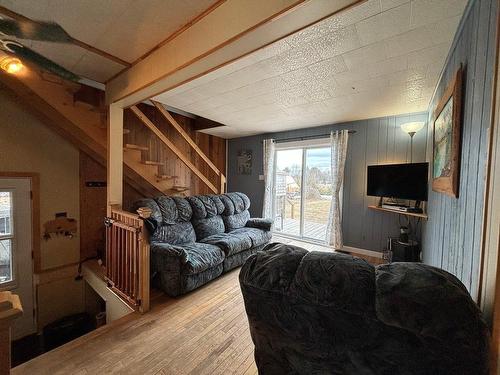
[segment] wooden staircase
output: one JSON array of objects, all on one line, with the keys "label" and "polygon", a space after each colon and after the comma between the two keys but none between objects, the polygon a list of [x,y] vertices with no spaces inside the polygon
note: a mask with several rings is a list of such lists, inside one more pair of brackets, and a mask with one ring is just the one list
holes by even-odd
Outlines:
[{"label": "wooden staircase", "polygon": [[[102,164],[106,166],[107,130],[107,111],[104,105],[104,96],[99,97],[98,90],[77,84],[62,81],[44,73],[27,70],[25,75],[19,78],[6,74],[0,74],[0,87],[4,86],[12,90],[25,106],[51,128]],[[147,196],[154,196],[160,194],[174,195],[185,194],[190,188],[179,183],[176,175],[164,173],[165,161],[147,159],[148,146],[126,141],[131,132],[130,129],[124,129],[124,152],[123,157],[125,181],[138,191]],[[190,159],[171,142],[167,136],[136,106],[130,108],[151,131],[170,150],[214,193],[223,192],[225,188],[225,177],[168,112],[160,104],[154,103],[157,109],[193,148],[196,153],[217,175],[217,181],[211,182]]]}]

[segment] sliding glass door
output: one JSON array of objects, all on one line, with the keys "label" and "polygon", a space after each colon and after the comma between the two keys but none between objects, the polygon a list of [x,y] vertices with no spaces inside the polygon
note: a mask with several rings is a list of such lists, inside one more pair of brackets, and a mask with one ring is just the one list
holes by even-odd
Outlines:
[{"label": "sliding glass door", "polygon": [[274,211],[275,215],[275,231],[283,235],[325,242],[326,229],[331,200],[331,157],[330,146],[312,146],[290,147],[276,150]]}]

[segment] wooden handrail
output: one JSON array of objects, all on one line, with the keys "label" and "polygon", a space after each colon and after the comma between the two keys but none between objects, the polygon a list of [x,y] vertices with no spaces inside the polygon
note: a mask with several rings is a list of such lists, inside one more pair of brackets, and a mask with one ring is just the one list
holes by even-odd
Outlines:
[{"label": "wooden handrail", "polygon": [[11,328],[13,321],[22,315],[23,310],[18,296],[8,291],[0,292],[0,375],[7,375],[10,373],[11,363]]},{"label": "wooden handrail", "polygon": [[166,137],[164,133],[159,130],[137,106],[133,106],[129,109],[140,119],[143,124],[147,127],[169,148],[190,170],[198,177],[216,194],[219,193],[217,189],[205,176],[179,149]]},{"label": "wooden handrail", "polygon": [[218,176],[222,173],[209,158],[200,148],[190,136],[165,108],[161,103],[151,100],[154,105],[168,122],[173,126],[186,141],[196,152],[210,167]]}]

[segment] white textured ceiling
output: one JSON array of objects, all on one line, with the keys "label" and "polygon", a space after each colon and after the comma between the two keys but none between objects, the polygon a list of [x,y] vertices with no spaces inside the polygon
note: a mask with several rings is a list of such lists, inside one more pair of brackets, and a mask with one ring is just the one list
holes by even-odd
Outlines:
[{"label": "white textured ceiling", "polygon": [[277,131],[426,110],[455,33],[467,0],[369,0],[340,14],[331,17],[206,75],[153,98],[175,108],[223,123],[224,127],[210,129],[205,132],[228,138]]},{"label": "white textured ceiling", "polygon": [[[215,0],[69,0],[0,0],[0,5],[31,19],[58,22],[73,37],[130,63],[136,60],[215,3]],[[20,41],[24,44],[75,73],[102,83],[124,68],[125,66],[73,45],[42,42]]]}]

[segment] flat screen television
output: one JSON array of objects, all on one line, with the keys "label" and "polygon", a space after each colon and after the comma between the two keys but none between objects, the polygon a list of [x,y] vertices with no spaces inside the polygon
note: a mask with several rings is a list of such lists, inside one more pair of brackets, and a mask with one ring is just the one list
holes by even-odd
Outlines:
[{"label": "flat screen television", "polygon": [[427,201],[428,191],[428,163],[409,163],[407,164],[393,164],[368,166],[367,173],[367,195],[372,196],[402,199],[420,201]]}]

